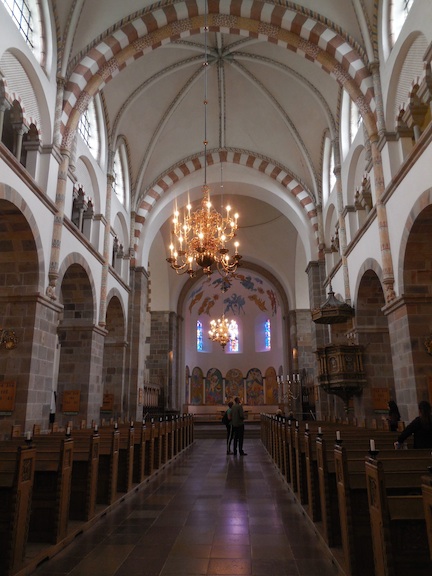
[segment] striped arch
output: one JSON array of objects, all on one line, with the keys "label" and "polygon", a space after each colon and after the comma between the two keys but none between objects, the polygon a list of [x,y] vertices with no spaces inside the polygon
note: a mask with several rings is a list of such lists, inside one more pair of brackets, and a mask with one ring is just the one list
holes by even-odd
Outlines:
[{"label": "striped arch", "polygon": [[[304,14],[282,6],[247,0],[225,0],[215,1],[209,0],[209,12],[207,23],[211,30],[263,39],[295,52],[318,65],[346,89],[360,110],[369,134],[376,133],[374,94],[372,78],[359,50],[339,33],[324,24],[311,14]],[[204,23],[204,5],[196,1],[182,2],[161,6],[132,20],[103,38],[84,55],[75,67],[65,88],[65,101],[61,120],[62,148],[70,148],[80,116],[87,107],[90,100],[108,82],[130,64],[142,56],[165,44],[203,32]]]},{"label": "striped arch", "polygon": [[[279,183],[291,193],[302,206],[312,226],[318,245],[318,223],[315,203],[311,195],[299,181],[287,170],[269,159],[246,150],[228,149],[222,150],[209,151],[206,158],[207,166],[222,163],[232,163],[258,170]],[[157,179],[142,195],[136,212],[134,234],[134,251],[137,251],[142,229],[147,217],[157,202],[172,185],[188,175],[204,168],[204,154],[190,157],[171,168]]]}]

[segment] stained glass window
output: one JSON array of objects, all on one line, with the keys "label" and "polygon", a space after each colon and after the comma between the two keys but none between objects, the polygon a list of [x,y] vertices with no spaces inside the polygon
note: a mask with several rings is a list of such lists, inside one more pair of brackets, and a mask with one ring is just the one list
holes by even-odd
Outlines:
[{"label": "stained glass window", "polygon": [[228,331],[229,331],[230,338],[229,347],[229,352],[238,352],[239,350],[239,331],[237,322],[234,320],[232,320],[229,325]]},{"label": "stained glass window", "polygon": [[197,323],[197,351],[203,352],[203,327],[202,322],[198,320]]},{"label": "stained glass window", "polygon": [[271,323],[269,319],[267,319],[265,323],[265,328],[264,326],[265,334],[265,350],[269,351],[270,349],[271,351]]}]

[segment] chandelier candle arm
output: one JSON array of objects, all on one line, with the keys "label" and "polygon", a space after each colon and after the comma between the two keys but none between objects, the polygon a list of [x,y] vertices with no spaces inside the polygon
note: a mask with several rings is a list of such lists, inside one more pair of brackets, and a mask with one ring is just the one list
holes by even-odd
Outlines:
[{"label": "chandelier candle arm", "polygon": [[226,276],[234,272],[240,264],[241,256],[238,251],[238,242],[235,242],[235,253],[230,256],[227,245],[236,235],[239,214],[235,213],[234,217],[230,217],[231,205],[226,206],[226,216],[224,216],[213,207],[210,198],[210,189],[207,183],[207,111],[208,99],[207,94],[208,48],[207,3],[205,8],[204,43],[205,52],[203,65],[204,69],[204,182],[202,188],[202,194],[201,207],[193,212],[189,200],[181,218],[176,205],[173,216],[171,234],[170,255],[166,260],[177,274],[188,273],[190,277],[194,277],[200,268],[206,276],[210,276],[215,267],[221,276]]}]

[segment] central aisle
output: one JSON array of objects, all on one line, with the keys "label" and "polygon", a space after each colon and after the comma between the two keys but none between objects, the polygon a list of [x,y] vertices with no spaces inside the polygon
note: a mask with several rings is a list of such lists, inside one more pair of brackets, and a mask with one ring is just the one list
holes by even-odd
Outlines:
[{"label": "central aisle", "polygon": [[177,575],[335,576],[337,571],[330,561],[313,530],[268,455],[260,440],[247,438],[246,429],[245,448],[249,455],[242,457],[226,456],[224,439],[198,440],[131,498],[122,503],[61,553],[40,567],[35,574],[55,576],[158,576]]}]

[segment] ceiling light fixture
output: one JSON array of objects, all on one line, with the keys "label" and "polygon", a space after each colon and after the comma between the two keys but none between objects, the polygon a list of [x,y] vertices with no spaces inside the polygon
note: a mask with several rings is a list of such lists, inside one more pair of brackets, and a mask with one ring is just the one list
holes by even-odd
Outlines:
[{"label": "ceiling light fixture", "polygon": [[202,194],[201,207],[191,213],[192,208],[189,203],[182,215],[176,209],[173,216],[171,233],[170,256],[167,261],[177,274],[188,273],[190,277],[194,277],[200,268],[206,276],[210,276],[215,267],[223,277],[237,270],[242,257],[238,252],[238,242],[234,243],[235,253],[230,255],[227,245],[236,235],[238,214],[231,215],[231,207],[227,205],[225,217],[212,206],[210,199],[210,189],[207,183],[207,84],[208,54],[207,37],[208,33],[207,16],[207,2],[205,8],[204,36],[205,40],[204,81],[205,81],[204,102],[204,181],[202,188]]},{"label": "ceiling light fixture", "polygon": [[215,320],[211,320],[210,324],[209,337],[213,342],[219,343],[225,352],[225,347],[231,339],[230,321],[223,314],[222,317]]}]

